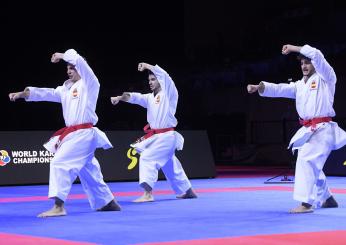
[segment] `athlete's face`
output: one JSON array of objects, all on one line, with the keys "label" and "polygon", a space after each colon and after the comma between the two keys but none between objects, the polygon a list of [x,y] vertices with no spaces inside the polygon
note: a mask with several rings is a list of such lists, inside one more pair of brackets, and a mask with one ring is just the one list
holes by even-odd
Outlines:
[{"label": "athlete's face", "polygon": [[153,74],[149,74],[148,78],[149,82],[149,86],[152,92],[153,91],[155,93],[159,92],[159,91],[161,88],[159,83],[157,79]]},{"label": "athlete's face", "polygon": [[76,81],[80,80],[81,77],[80,76],[73,65],[69,64],[67,66],[67,74],[69,78],[72,82],[76,82]]},{"label": "athlete's face", "polygon": [[311,75],[315,73],[315,69],[310,60],[302,58],[301,61],[301,67],[303,75],[304,76],[310,77]]}]

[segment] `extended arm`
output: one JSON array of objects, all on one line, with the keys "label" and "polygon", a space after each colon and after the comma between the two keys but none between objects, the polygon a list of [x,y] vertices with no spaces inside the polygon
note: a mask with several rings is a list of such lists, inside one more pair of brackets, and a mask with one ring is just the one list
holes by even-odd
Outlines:
[{"label": "extended arm", "polygon": [[128,93],[130,92],[124,92],[121,96],[111,97],[111,102],[114,106],[115,105],[119,103],[119,101],[129,102],[127,103],[135,104],[139,105],[145,108],[147,108],[148,100],[148,96],[151,94],[132,93],[134,92]]},{"label": "extended arm", "polygon": [[[19,92],[10,93],[8,98],[12,101],[16,101],[18,99],[24,99],[27,101],[43,101],[56,102],[60,102],[60,87],[56,88],[57,89],[49,88],[48,88],[26,87],[23,91]],[[59,60],[63,58],[63,54],[61,53],[54,53],[51,58],[51,62],[55,63],[59,62]]]},{"label": "extended arm", "polygon": [[51,88],[45,88],[29,87],[25,88],[25,90],[21,92],[11,93],[9,95],[10,101],[14,101],[21,98],[25,99],[27,101],[42,101],[55,102],[60,103],[61,101],[60,92],[61,94],[61,86],[60,86],[55,89]]},{"label": "extended arm", "polygon": [[253,93],[257,92],[257,90],[260,94],[263,93],[263,92],[265,88],[264,84],[265,83],[261,82],[257,85],[255,85],[251,84],[247,85],[247,89],[248,93],[252,94]]},{"label": "extended arm", "polygon": [[16,101],[18,99],[28,99],[30,95],[30,90],[27,88],[26,87],[23,91],[19,92],[10,93],[9,95],[10,101]]},{"label": "extended arm", "polygon": [[247,85],[247,89],[248,93],[252,93],[257,92],[262,96],[267,97],[279,97],[295,99],[296,91],[295,83],[292,82],[288,84],[284,83],[276,84],[262,81],[258,85],[254,85],[252,84]]},{"label": "extended arm", "polygon": [[119,102],[120,101],[128,102],[130,98],[130,94],[125,92],[120,96],[117,96],[109,98],[111,99],[111,103],[114,105],[117,105]]}]

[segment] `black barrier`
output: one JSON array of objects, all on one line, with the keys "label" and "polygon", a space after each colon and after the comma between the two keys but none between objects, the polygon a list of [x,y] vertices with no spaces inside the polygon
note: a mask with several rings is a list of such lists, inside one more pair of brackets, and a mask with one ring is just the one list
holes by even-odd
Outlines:
[{"label": "black barrier", "polygon": [[[0,185],[48,184],[49,175],[49,164],[53,155],[41,145],[54,133],[49,131],[8,131],[6,132],[0,132]],[[100,164],[105,181],[131,181],[138,180],[138,160],[139,155],[135,153],[129,144],[142,135],[143,131],[110,131],[106,133],[115,148],[104,150],[99,148],[96,152],[96,156]],[[189,178],[211,178],[215,177],[216,173],[208,137],[205,131],[180,131],[185,140],[183,150],[175,153],[181,162],[186,173]],[[158,178],[162,179],[163,176],[161,172]]]},{"label": "black barrier", "polygon": [[333,176],[346,176],[346,146],[334,151],[332,151],[325,164],[324,168],[324,172],[326,175]]}]

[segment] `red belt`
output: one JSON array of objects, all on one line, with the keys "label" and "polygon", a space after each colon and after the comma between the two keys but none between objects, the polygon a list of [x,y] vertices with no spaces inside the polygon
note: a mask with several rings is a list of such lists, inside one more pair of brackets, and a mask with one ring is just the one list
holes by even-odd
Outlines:
[{"label": "red belt", "polygon": [[174,127],[158,129],[150,129],[150,125],[148,123],[143,129],[146,134],[140,138],[136,140],[136,143],[138,143],[154,135],[155,134],[164,133],[170,131],[174,131]]},{"label": "red belt", "polygon": [[93,126],[93,124],[91,123],[83,123],[85,124],[81,124],[65,127],[60,129],[54,133],[51,137],[59,136],[58,140],[55,146],[56,150],[58,148],[60,143],[68,134],[77,130],[82,129],[92,128]]},{"label": "red belt", "polygon": [[333,120],[332,119],[331,117],[322,117],[318,118],[314,118],[307,120],[299,119],[299,121],[302,126],[309,127],[311,126],[311,129],[314,130],[316,129],[316,125],[319,123],[325,122],[329,122]]}]

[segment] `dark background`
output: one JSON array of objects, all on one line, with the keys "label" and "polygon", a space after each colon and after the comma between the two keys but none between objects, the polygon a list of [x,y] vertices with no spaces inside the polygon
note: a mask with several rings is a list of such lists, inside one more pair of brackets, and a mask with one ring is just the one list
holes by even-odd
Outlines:
[{"label": "dark background", "polygon": [[184,1],[94,1],[89,3],[85,1],[4,1],[0,3],[1,43],[1,86],[0,99],[2,115],[0,125],[1,131],[22,130],[55,130],[64,126],[60,105],[52,103],[27,103],[20,101],[13,103],[8,100],[8,93],[21,90],[28,85],[42,87],[57,87],[67,78],[65,63],[50,64],[50,54],[73,48],[85,57],[100,80],[101,86],[97,110],[99,118],[98,127],[103,130],[140,130],[146,123],[146,111],[140,107],[123,103],[115,107],[111,105],[109,98],[126,91],[149,92],[146,75],[137,71],[138,62],[158,64],[168,72],[176,83],[180,96],[177,112],[178,130],[207,130],[217,164],[288,165],[291,161],[291,156],[285,149],[290,138],[298,127],[294,101],[286,99],[271,99],[247,94],[245,85],[263,80],[274,82],[285,82],[289,79],[301,79],[300,67],[294,55],[281,56],[281,46],[287,43],[298,45],[309,44],[321,50],[336,72],[338,79],[335,98],[336,121],[344,128],[346,115],[345,105],[346,31],[346,3],[340,0],[318,1],[303,0],[281,1],[229,1],[225,0],[203,1],[192,0]]}]

